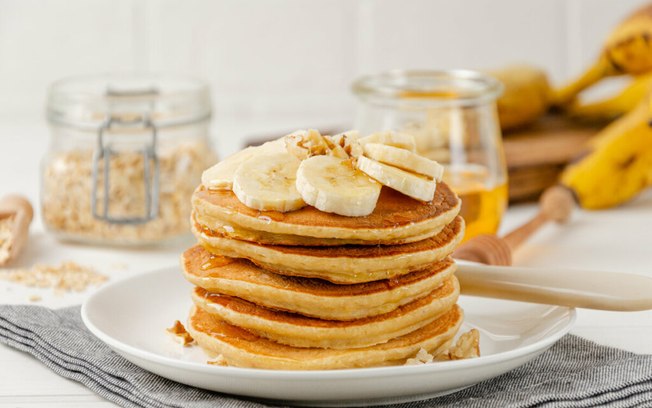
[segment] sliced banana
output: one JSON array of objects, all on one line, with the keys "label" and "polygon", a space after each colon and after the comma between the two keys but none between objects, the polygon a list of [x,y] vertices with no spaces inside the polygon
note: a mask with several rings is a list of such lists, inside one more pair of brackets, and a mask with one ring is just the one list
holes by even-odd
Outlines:
[{"label": "sliced banana", "polygon": [[433,200],[436,187],[436,181],[377,161],[368,158],[364,156],[359,156],[357,162],[357,168],[382,184],[415,199],[427,202]]},{"label": "sliced banana", "polygon": [[444,167],[434,161],[407,150],[377,143],[368,143],[363,146],[365,156],[371,159],[409,171],[429,177],[439,181],[443,178]]},{"label": "sliced banana", "polygon": [[416,142],[413,136],[408,134],[395,132],[396,131],[385,131],[374,133],[359,139],[358,142],[362,145],[369,143],[377,143],[396,147],[414,152],[416,151]]},{"label": "sliced banana", "polygon": [[239,200],[245,205],[251,208],[263,211],[272,210],[282,212],[293,211],[302,208],[305,204],[295,186],[297,170],[301,161],[287,152],[278,153],[262,155],[256,155],[241,163],[234,174],[233,183],[233,191]]},{"label": "sliced banana", "polygon": [[305,202],[324,212],[334,213],[345,216],[364,216],[372,213],[376,205],[382,186],[354,168],[350,161],[331,156],[314,156],[303,161],[298,168],[296,182],[296,187]]},{"label": "sliced banana", "polygon": [[280,153],[285,151],[285,144],[282,138],[264,144],[259,146],[252,146],[238,152],[226,158],[203,172],[201,179],[203,185],[210,190],[232,190],[234,174],[238,167],[245,161],[257,155]]}]

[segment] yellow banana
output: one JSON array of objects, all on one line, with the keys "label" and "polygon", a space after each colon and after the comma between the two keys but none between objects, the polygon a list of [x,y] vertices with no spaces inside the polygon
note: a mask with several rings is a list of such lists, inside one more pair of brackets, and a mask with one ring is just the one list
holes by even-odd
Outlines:
[{"label": "yellow banana", "polygon": [[508,66],[502,69],[488,72],[504,84],[504,92],[497,101],[497,107],[501,130],[508,130],[520,127],[533,122],[540,116],[547,111],[550,97],[550,87],[546,73],[540,69],[532,66],[519,64]]},{"label": "yellow banana", "polygon": [[652,3],[636,11],[616,27],[606,40],[598,60],[573,82],[553,92],[552,97],[553,105],[563,107],[571,103],[580,92],[606,77],[625,74],[636,76],[652,71]]},{"label": "yellow banana", "polygon": [[649,123],[649,105],[646,97],[635,109],[606,127],[590,144],[589,153],[577,162],[570,165],[562,172],[561,182],[574,191],[581,206],[588,209],[598,209],[612,207],[628,201],[652,183],[652,128]]},{"label": "yellow banana", "polygon": [[591,103],[583,103],[575,102],[566,109],[564,113],[573,118],[590,121],[610,121],[634,109],[643,99],[652,88],[652,72],[646,74],[637,76],[618,94],[610,98]]}]

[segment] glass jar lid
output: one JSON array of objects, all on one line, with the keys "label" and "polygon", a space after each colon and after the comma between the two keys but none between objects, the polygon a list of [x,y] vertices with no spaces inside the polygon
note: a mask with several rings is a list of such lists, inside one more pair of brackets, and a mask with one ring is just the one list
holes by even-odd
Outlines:
[{"label": "glass jar lid", "polygon": [[496,79],[480,72],[469,70],[393,70],[382,73],[360,77],[353,83],[352,90],[359,98],[366,102],[378,105],[394,106],[398,104],[403,104],[431,106],[435,105],[450,106],[473,106],[493,101],[503,92],[503,85]]},{"label": "glass jar lid", "polygon": [[143,122],[145,118],[158,128],[187,124],[208,119],[211,114],[210,90],[206,82],[190,77],[160,74],[126,74],[106,74],[71,77],[57,81],[49,89],[47,103],[47,117],[51,123],[85,129],[99,129],[109,120],[118,120],[123,123],[134,122]]}]

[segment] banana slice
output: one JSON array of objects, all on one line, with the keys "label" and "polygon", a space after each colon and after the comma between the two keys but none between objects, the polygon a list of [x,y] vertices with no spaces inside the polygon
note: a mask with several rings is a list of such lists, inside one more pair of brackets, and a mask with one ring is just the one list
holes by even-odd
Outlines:
[{"label": "banana slice", "polygon": [[239,200],[245,205],[251,208],[263,211],[272,210],[282,212],[288,212],[302,208],[305,204],[295,186],[297,170],[301,161],[287,152],[272,154],[256,155],[241,163],[234,174],[233,183],[233,191]]},{"label": "banana slice", "polygon": [[314,156],[303,161],[297,171],[296,187],[304,201],[322,211],[351,217],[368,215],[374,211],[381,189],[381,185],[355,169],[349,160],[344,160],[331,156],[320,155],[322,156]]},{"label": "banana slice", "polygon": [[416,142],[413,136],[408,134],[391,131],[385,131],[381,132],[377,132],[359,139],[358,142],[363,145],[370,143],[377,143],[408,150],[414,152],[416,151]]},{"label": "banana slice", "polygon": [[443,166],[434,161],[407,150],[377,143],[368,143],[363,146],[365,156],[371,159],[412,172],[430,177],[438,181],[442,179],[444,170]]},{"label": "banana slice", "polygon": [[357,161],[357,168],[382,184],[398,191],[410,197],[423,201],[432,201],[436,188],[436,181],[419,175],[402,170],[397,168],[368,158],[364,156],[360,156]]},{"label": "banana slice", "polygon": [[285,143],[283,139],[278,139],[259,146],[249,147],[230,156],[204,171],[201,178],[202,184],[207,188],[211,190],[232,190],[234,174],[239,166],[245,161],[257,155],[261,155],[268,154],[285,152]]}]

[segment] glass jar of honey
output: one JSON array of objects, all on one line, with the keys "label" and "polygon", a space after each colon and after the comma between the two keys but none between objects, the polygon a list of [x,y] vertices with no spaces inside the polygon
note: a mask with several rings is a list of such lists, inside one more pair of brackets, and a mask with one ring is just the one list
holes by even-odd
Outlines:
[{"label": "glass jar of honey", "polygon": [[76,77],[55,82],[48,91],[47,114],[51,132],[50,148],[42,164],[41,191],[41,206],[43,221],[47,229],[61,239],[89,243],[119,245],[145,245],[162,243],[189,234],[190,200],[194,188],[199,184],[202,171],[216,160],[209,139],[211,108],[209,88],[205,82],[191,78],[159,75],[129,75],[125,74]]},{"label": "glass jar of honey", "polygon": [[496,100],[502,91],[502,84],[494,78],[478,72],[465,70],[435,71],[410,71],[396,70],[374,75],[361,77],[353,83],[353,91],[359,101],[356,119],[356,127],[362,135],[381,130],[391,130],[412,134],[416,140],[418,152],[422,155],[440,162],[446,169],[444,179],[462,199],[461,214],[466,222],[465,240],[480,234],[496,232],[507,204],[507,174],[496,108]]}]

